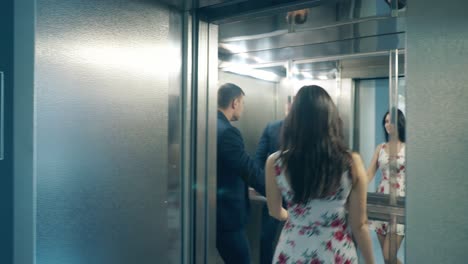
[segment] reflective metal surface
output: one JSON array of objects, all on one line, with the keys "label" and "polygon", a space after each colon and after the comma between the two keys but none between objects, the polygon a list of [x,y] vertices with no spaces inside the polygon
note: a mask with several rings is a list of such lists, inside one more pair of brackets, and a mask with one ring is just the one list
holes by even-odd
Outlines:
[{"label": "reflective metal surface", "polygon": [[282,78],[278,84],[277,83],[276,105],[276,119],[282,119],[286,117],[288,106],[288,104],[292,103],[292,101],[294,93],[294,88],[291,82],[286,78]]},{"label": "reflective metal surface", "polygon": [[343,73],[341,73],[341,77],[338,78],[339,81],[338,90],[339,95],[337,99],[337,104],[338,110],[342,119],[343,125],[343,130],[345,141],[349,149],[353,146],[354,120],[354,115],[355,95],[354,82],[348,77],[343,77]]},{"label": "reflective metal surface", "polygon": [[[267,0],[235,0],[221,5],[215,5],[211,7],[203,8],[200,10],[203,16],[207,18],[209,22],[219,24],[243,20],[261,16],[267,16],[276,13],[317,6],[326,2],[322,0],[310,0],[306,1],[302,0],[284,0],[279,2]],[[329,2],[335,2],[335,0]]]},{"label": "reflective metal surface", "polygon": [[194,200],[194,164],[195,156],[193,153],[195,144],[192,135],[192,131],[194,127],[192,120],[193,111],[192,106],[193,95],[192,88],[192,75],[193,49],[192,21],[193,17],[186,12],[183,16],[182,35],[183,40],[182,43],[182,85],[180,95],[180,99],[181,137],[181,147],[180,145],[181,157],[180,170],[182,174],[181,191],[182,189],[181,201],[182,209],[181,213],[182,235],[182,246],[181,263],[193,263],[194,257],[195,228],[194,217],[195,207]]},{"label": "reflective metal surface", "polygon": [[[363,21],[360,23],[355,22],[336,26],[330,26],[315,28],[304,28],[295,32],[281,31],[275,31],[274,35],[270,36],[263,34],[231,37],[220,40],[220,46],[225,53],[242,53],[256,51],[299,46],[317,44],[326,42],[330,42],[347,39],[354,39],[379,35],[400,33],[404,31],[404,18],[383,17],[376,19]],[[228,30],[234,31],[236,25],[229,24],[227,25],[222,25],[221,28],[225,27]],[[252,23],[251,28],[259,28]]]},{"label": "reflective metal surface", "polygon": [[[285,70],[287,61],[294,61],[298,68],[307,67],[306,60],[347,56],[355,56],[356,60],[344,65],[341,73],[343,78],[352,78],[356,76],[362,78],[371,78],[381,76],[388,76],[388,63],[380,63],[379,68],[375,66],[371,69],[358,67],[368,64],[376,65],[376,62],[361,62],[363,54],[384,52],[396,48],[404,49],[405,37],[405,17],[390,17],[390,7],[383,2],[373,3],[366,1],[341,1],[337,3],[323,3],[309,10],[315,14],[302,25],[294,25],[293,31],[282,16],[278,14],[221,25],[219,57],[221,61],[220,68],[235,67],[239,65],[248,65],[253,68],[261,68],[274,72],[281,77],[285,77]],[[370,9],[375,8],[376,14],[362,11],[363,5]],[[366,17],[362,19],[354,19],[362,16]],[[312,71],[318,74],[316,68]],[[363,74],[364,73],[368,76],[358,76]]]},{"label": "reflective metal surface", "polygon": [[196,163],[195,188],[196,202],[195,217],[196,229],[195,238],[196,242],[195,247],[195,259],[196,263],[214,263],[217,257],[216,244],[216,143],[217,103],[217,93],[218,85],[217,66],[218,26],[199,21],[197,27],[198,35],[197,46],[196,77],[197,79],[195,83],[196,99],[194,107],[196,115],[196,130],[194,134],[196,141]]},{"label": "reflective metal surface", "polygon": [[215,6],[219,7],[223,5],[228,5],[241,2],[245,2],[247,0],[198,0],[198,7],[202,8],[204,7],[213,6],[211,7]]},{"label": "reflective metal surface", "polygon": [[208,32],[209,33],[208,40],[208,70],[209,74],[208,79],[208,93],[207,116],[208,120],[206,133],[207,137],[207,184],[208,188],[207,195],[208,202],[207,223],[208,228],[207,241],[207,263],[213,263],[217,256],[216,243],[216,209],[217,185],[215,176],[217,172],[216,162],[217,152],[217,108],[218,74],[217,76],[218,68],[218,33],[219,29],[217,25],[210,24]]},{"label": "reflective metal surface", "polygon": [[36,263],[133,263],[137,258],[139,263],[180,263],[180,180],[178,169],[171,167],[177,163],[178,125],[169,121],[178,107],[170,93],[180,91],[181,43],[181,15],[160,4],[146,1],[114,1],[96,2],[39,0],[37,4],[36,53],[35,82],[37,201],[37,246]]},{"label": "reflective metal surface", "polygon": [[[389,233],[388,232],[389,240],[389,252],[397,252],[399,247],[397,231],[397,218],[399,215],[391,212],[392,207],[396,206],[397,202],[397,195],[398,173],[399,168],[398,161],[398,153],[399,155],[398,144],[399,138],[398,129],[394,129],[394,133],[390,133],[390,141],[388,142],[389,148],[388,147],[389,155],[389,200],[390,210]],[[389,110],[391,122],[390,123],[393,127],[398,128],[398,89],[399,87],[398,82],[399,78],[398,55],[398,50],[391,50],[389,56],[389,101]],[[389,253],[389,263],[398,263],[397,255]]]},{"label": "reflective metal surface", "polygon": [[[364,53],[388,50],[392,48],[404,49],[405,36],[403,32],[398,34],[393,34],[369,37],[356,40],[343,40],[330,43],[324,43],[312,45],[308,45],[288,47],[271,50],[260,51],[256,51],[238,54],[234,54],[229,58],[228,62],[233,63],[258,64],[276,62],[283,62],[289,60],[298,60],[310,58],[324,57]],[[254,59],[252,61],[246,60],[246,56]]]},{"label": "reflective metal surface", "polygon": [[169,12],[169,49],[170,57],[180,61],[177,63],[169,63],[167,70],[169,75],[168,92],[168,159],[167,204],[167,226],[168,234],[167,243],[169,259],[168,263],[183,263],[186,253],[183,237],[184,227],[182,225],[185,216],[182,212],[185,210],[183,196],[183,181],[185,180],[182,176],[182,154],[181,150],[182,138],[182,97],[184,75],[182,69],[183,58],[185,54],[183,47],[183,42],[185,39],[183,33],[183,16],[179,13]]},{"label": "reflective metal surface", "polygon": [[[234,2],[229,7],[226,3],[221,9],[214,6],[203,10],[209,20],[222,25],[221,39],[233,37],[239,37],[238,32],[242,31],[244,35],[271,34],[275,35],[284,32],[292,32],[307,29],[331,26],[335,27],[341,24],[360,22],[381,17],[400,16],[404,16],[405,9],[395,10],[383,0],[379,1],[369,0],[351,0],[329,1],[281,1],[281,3],[272,4],[267,1],[252,1]],[[288,24],[287,16],[290,11],[300,10],[301,9],[306,10],[308,15],[302,23],[296,23]],[[225,25],[231,28],[226,30]]]},{"label": "reflective metal surface", "polygon": [[220,71],[219,76],[219,84],[230,82],[239,86],[245,92],[244,103],[244,111],[242,117],[237,121],[232,123],[232,125],[238,128],[242,134],[248,135],[247,137],[243,137],[246,151],[251,155],[255,155],[256,148],[263,131],[267,124],[268,123],[276,119],[275,113],[276,107],[275,103],[276,83],[257,79],[250,77]]},{"label": "reflective metal surface", "polygon": [[159,2],[164,4],[171,8],[175,8],[181,11],[187,11],[196,9],[201,8],[207,10],[215,10],[221,8],[225,6],[232,6],[244,2],[248,2],[248,0],[153,0],[153,2]]},{"label": "reflective metal surface", "polygon": [[208,63],[209,59],[208,54],[208,41],[209,35],[208,28],[208,24],[200,21],[197,25],[198,30],[196,31],[198,35],[197,51],[196,81],[195,85],[196,101],[193,106],[196,114],[196,126],[195,137],[196,141],[195,150],[196,154],[195,173],[195,193],[196,197],[195,222],[196,223],[195,238],[196,242],[195,247],[195,259],[196,263],[206,263],[208,256],[208,227],[206,224],[208,220],[208,192],[207,157],[207,150],[209,142],[207,138],[208,96]]},{"label": "reflective metal surface", "polygon": [[392,216],[397,216],[397,224],[405,224],[405,197],[398,197],[396,205],[390,206],[388,205],[390,196],[382,194],[374,193],[368,193],[368,202],[367,211],[369,220],[376,220],[387,221]]},{"label": "reflective metal surface", "polygon": [[[194,0],[155,0],[155,2],[159,2],[164,4],[168,6],[169,7],[174,8],[180,11],[184,11],[189,10],[192,8],[196,7],[196,5],[193,5]],[[200,0],[202,1],[204,0]]]}]

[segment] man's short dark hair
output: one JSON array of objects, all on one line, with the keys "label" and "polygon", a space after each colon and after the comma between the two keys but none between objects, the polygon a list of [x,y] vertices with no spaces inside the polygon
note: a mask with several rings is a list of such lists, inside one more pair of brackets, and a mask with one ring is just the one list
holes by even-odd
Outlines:
[{"label": "man's short dark hair", "polygon": [[224,83],[218,90],[218,106],[219,108],[224,109],[228,108],[231,102],[237,98],[245,94],[242,89],[238,86],[234,84],[230,83]]}]

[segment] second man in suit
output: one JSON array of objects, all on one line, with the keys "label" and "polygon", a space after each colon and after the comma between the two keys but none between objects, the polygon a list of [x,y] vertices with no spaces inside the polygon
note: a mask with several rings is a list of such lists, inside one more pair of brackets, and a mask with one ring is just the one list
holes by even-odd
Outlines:
[{"label": "second man in suit", "polygon": [[[262,210],[262,222],[260,242],[260,264],[272,264],[273,256],[276,244],[276,238],[277,232],[280,222],[271,216],[265,203]],[[271,154],[279,150],[280,143],[279,140],[280,132],[283,124],[283,120],[280,120],[269,123],[264,130],[257,147],[256,156],[256,160],[258,164],[264,167],[267,159]]]}]

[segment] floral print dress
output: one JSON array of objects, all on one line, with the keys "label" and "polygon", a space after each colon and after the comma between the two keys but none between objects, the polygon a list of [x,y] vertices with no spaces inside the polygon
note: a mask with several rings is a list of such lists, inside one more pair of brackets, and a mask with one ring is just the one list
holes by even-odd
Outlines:
[{"label": "floral print dress", "polygon": [[[381,147],[379,152],[378,159],[378,166],[382,173],[382,178],[377,189],[376,193],[389,194],[390,192],[390,161],[388,151],[388,144],[384,143]],[[404,144],[397,155],[396,166],[396,178],[394,182],[394,187],[396,191],[397,196],[405,196],[406,189],[405,178],[406,171],[405,164],[405,154],[404,150],[405,146]],[[375,230],[379,234],[385,236],[388,230],[388,222],[375,220],[373,221],[369,221],[369,226],[371,230]],[[400,224],[397,224],[397,235],[404,236],[404,225]]]},{"label": "floral print dress", "polygon": [[293,202],[293,192],[286,178],[279,159],[278,159],[275,165],[277,183],[286,202],[289,217],[283,227],[278,243],[273,260],[273,264],[327,264],[331,263],[338,264],[357,264],[358,260],[355,245],[352,239],[351,232],[347,224],[345,205],[352,186],[352,181],[347,171],[342,176],[340,188],[331,196],[321,199],[314,199],[304,204],[298,204]]}]

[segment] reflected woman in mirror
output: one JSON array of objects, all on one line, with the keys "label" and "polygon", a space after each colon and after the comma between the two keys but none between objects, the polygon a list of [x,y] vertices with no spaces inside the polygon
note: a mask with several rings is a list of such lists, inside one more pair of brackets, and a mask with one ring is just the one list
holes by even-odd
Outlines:
[{"label": "reflected woman in mirror", "polygon": [[[377,188],[377,193],[390,194],[390,159],[392,158],[396,160],[396,178],[393,185],[396,190],[396,196],[405,196],[405,150],[405,117],[401,110],[398,110],[397,118],[398,130],[394,131],[394,127],[390,121],[390,115],[388,111],[384,116],[382,122],[386,142],[378,145],[375,152],[367,172],[369,183],[375,176],[377,169],[380,169],[382,173],[382,177]],[[376,232],[383,252],[385,262],[388,264],[389,256],[395,256],[399,248],[404,235],[404,226],[400,224],[397,224],[397,246],[394,252],[389,252],[389,235],[388,237],[389,226],[388,222],[380,221],[370,221],[370,228]],[[398,136],[395,142],[396,147],[395,149],[396,155],[392,157],[390,151],[390,147],[389,143],[391,134],[395,135],[397,131]],[[402,263],[399,259],[397,263]]]},{"label": "reflected woman in mirror", "polygon": [[[367,198],[367,177],[360,154],[350,152],[344,145],[342,133],[342,123],[335,104],[325,90],[317,85],[303,87],[299,90],[291,109],[283,124],[280,150],[269,156],[266,165],[266,185],[267,203],[270,215],[285,222],[274,255],[273,263],[344,263],[349,264],[358,262],[355,243],[352,238],[353,235],[364,257],[367,264],[374,263],[372,248],[367,220],[366,202]],[[282,197],[287,202],[286,209],[282,205]],[[349,207],[349,215],[346,219],[346,207]]]}]

